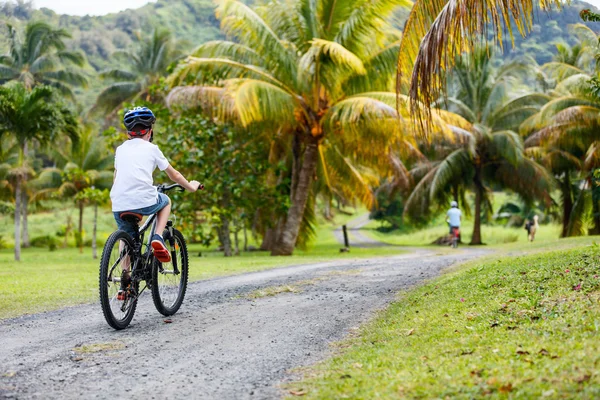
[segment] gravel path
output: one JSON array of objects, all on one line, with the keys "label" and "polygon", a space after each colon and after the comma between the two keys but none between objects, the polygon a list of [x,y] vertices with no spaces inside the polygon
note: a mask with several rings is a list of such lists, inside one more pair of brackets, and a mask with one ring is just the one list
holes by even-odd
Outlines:
[{"label": "gravel path", "polygon": [[[368,213],[365,213],[351,220],[346,224],[349,238],[348,237],[350,248],[355,247],[363,248],[374,247],[391,246],[390,244],[384,243],[363,234],[360,230],[370,222]],[[334,235],[340,244],[344,245],[343,231],[341,227],[334,230]]]},{"label": "gravel path", "polygon": [[[169,324],[153,308],[151,297],[147,294],[141,298],[136,315],[129,329],[117,332],[108,327],[103,319],[99,304],[84,305],[0,322],[0,398],[127,399],[274,399],[282,396],[281,383],[291,379],[290,369],[312,364],[331,355],[329,344],[342,338],[394,299],[397,292],[438,274],[449,265],[482,255],[484,251],[464,249],[449,256],[439,256],[423,251],[414,254],[364,260],[344,261],[289,267],[199,282],[190,285],[182,308]],[[247,295],[258,289],[289,284],[301,291],[250,300]]]}]

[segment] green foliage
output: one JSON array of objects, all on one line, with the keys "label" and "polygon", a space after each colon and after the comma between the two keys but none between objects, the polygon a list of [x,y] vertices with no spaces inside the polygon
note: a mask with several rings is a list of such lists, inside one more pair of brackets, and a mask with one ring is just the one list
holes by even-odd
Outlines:
[{"label": "green foliage", "polygon": [[105,204],[109,201],[110,197],[108,188],[103,190],[92,187],[87,187],[77,194],[74,199],[77,202],[82,201],[85,203],[98,205]]},{"label": "green foliage", "polygon": [[4,201],[0,201],[0,214],[10,214],[14,213],[14,206],[12,203]]},{"label": "green foliage", "polygon": [[61,102],[53,89],[47,86],[37,86],[30,91],[19,81],[0,87],[0,135],[10,135],[22,146],[34,139],[42,145],[47,144],[53,140],[57,140],[62,134],[66,133],[76,141],[78,123],[72,111]]},{"label": "green foliage", "polygon": [[[164,28],[170,30],[175,38],[192,47],[205,42],[223,37],[214,14],[214,5],[212,0],[159,0],[140,8],[102,16],[82,16],[60,15],[47,8],[36,10],[27,2],[15,2],[10,0],[0,5],[0,20],[10,23],[20,30],[30,21],[42,21],[70,32],[71,36],[64,41],[68,49],[82,50],[90,65],[86,68],[89,75],[108,69],[123,69],[123,63],[112,55],[117,52],[128,51],[135,46],[139,32],[149,33],[156,28]],[[79,89],[75,90],[76,97],[86,109],[93,105],[98,94],[103,90],[104,84],[100,79],[90,79],[90,89],[83,90]],[[9,35],[3,29],[0,33],[0,53],[8,52],[7,40]]]},{"label": "green foliage", "polygon": [[68,67],[82,67],[85,63],[85,58],[81,53],[66,50],[64,40],[70,37],[69,33],[63,29],[56,29],[42,21],[29,22],[22,33],[18,32],[11,24],[7,24],[9,48],[7,53],[0,57],[0,82],[5,82],[13,80],[17,80],[25,84],[27,88],[42,84],[48,85],[57,88],[63,95],[72,98],[73,94],[71,90],[71,86],[87,86],[87,80],[80,70]]},{"label": "green foliage", "polygon": [[32,239],[31,239],[30,243],[32,247],[34,247],[41,248],[46,247],[51,251],[55,251],[57,248],[58,244],[58,240],[55,236],[51,235],[46,235],[42,236],[39,236]]},{"label": "green foliage", "polygon": [[251,226],[256,208],[274,209],[286,203],[276,196],[275,188],[266,185],[265,179],[268,163],[264,156],[267,152],[268,143],[229,125],[218,124],[196,112],[188,111],[169,121],[165,129],[166,133],[158,135],[156,140],[173,165],[189,179],[194,179],[203,183],[207,189],[194,195],[186,194],[173,194],[175,211],[187,221],[192,221],[187,231],[193,231],[194,237],[208,244],[213,238],[213,232],[203,232],[203,225],[199,223],[199,211],[206,218],[209,226],[216,229],[220,227],[225,220],[243,219],[246,226]]},{"label": "green foliage", "polygon": [[386,222],[390,227],[385,229],[398,229],[404,227],[404,220],[403,216],[404,210],[404,202],[402,193],[390,187],[390,185],[385,186],[385,185],[376,190],[376,205],[370,212],[369,218],[373,220]]}]

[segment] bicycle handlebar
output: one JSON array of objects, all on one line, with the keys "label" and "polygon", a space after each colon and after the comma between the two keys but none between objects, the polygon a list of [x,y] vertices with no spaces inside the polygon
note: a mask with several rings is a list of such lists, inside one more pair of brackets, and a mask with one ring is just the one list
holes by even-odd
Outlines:
[{"label": "bicycle handlebar", "polygon": [[[161,193],[164,193],[171,190],[176,189],[180,189],[181,192],[185,191],[185,188],[179,184],[176,184],[168,185],[161,184],[157,186],[157,190]],[[204,185],[200,184],[199,188],[197,189],[202,190],[204,189]]]}]

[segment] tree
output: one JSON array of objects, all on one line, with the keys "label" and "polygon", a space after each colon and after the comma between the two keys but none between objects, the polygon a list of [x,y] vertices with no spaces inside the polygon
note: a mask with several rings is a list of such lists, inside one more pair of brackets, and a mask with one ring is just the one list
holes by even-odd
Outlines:
[{"label": "tree", "polygon": [[[108,203],[110,198],[108,189],[101,190],[91,186],[78,193],[75,197],[75,201],[80,204],[91,204],[94,208],[93,228],[92,235],[92,255],[93,259],[97,259],[97,226],[98,206]],[[80,236],[82,239],[81,233]]]},{"label": "tree", "polygon": [[74,140],[77,136],[77,122],[70,110],[58,101],[54,90],[46,86],[38,86],[29,91],[23,83],[14,83],[0,87],[0,136],[9,135],[14,138],[18,145],[19,151],[17,166],[13,171],[12,178],[14,185],[15,211],[15,260],[20,260],[21,245],[20,240],[20,223],[23,195],[23,187],[31,175],[32,171],[25,157],[25,151],[28,143],[35,142],[44,145],[56,139],[63,133],[70,135]]},{"label": "tree", "polygon": [[[392,91],[399,41],[387,21],[392,11],[399,6],[408,6],[405,0],[357,1],[276,1],[253,10],[239,1],[225,0],[220,2],[217,11],[223,31],[238,41],[216,41],[203,44],[176,71],[170,78],[171,85],[176,87],[170,95],[171,103],[199,103],[216,116],[246,128],[253,128],[272,136],[287,135],[292,161],[288,209],[272,251],[272,255],[291,255],[296,244],[320,159],[326,158],[325,149],[330,148],[341,154],[341,160],[358,160],[361,165],[375,167],[387,161],[388,149],[397,138],[412,131],[412,125],[402,122],[409,117],[403,96],[399,99]],[[439,112],[433,114],[433,123],[440,132],[449,132],[444,118],[460,125],[464,120]],[[218,83],[210,85],[217,76]]]},{"label": "tree", "polygon": [[[495,0],[491,1],[477,0],[416,0],[404,29],[398,64],[398,91],[410,86],[409,93],[413,113],[419,120],[423,120],[422,104],[428,106],[438,99],[446,87],[446,78],[445,71],[449,71],[461,53],[473,50],[487,32],[493,32],[493,37],[502,48],[505,31],[513,41],[514,30],[523,36],[532,30],[534,13],[538,4],[542,10],[549,10],[554,6],[559,7],[569,0],[523,0],[505,1]],[[584,10],[583,14],[590,15],[589,11]]]},{"label": "tree", "polygon": [[573,28],[580,40],[580,44],[571,49],[566,48],[561,50],[553,62],[543,65],[542,69],[547,72],[555,83],[555,87],[548,91],[551,99],[540,111],[524,122],[521,128],[521,134],[528,137],[525,143],[528,153],[539,161],[554,175],[561,193],[562,207],[562,226],[561,237],[584,234],[583,218],[586,213],[586,204],[592,205],[594,212],[594,228],[590,232],[600,232],[600,204],[592,201],[586,203],[584,197],[589,196],[592,183],[592,173],[598,164],[597,160],[600,155],[596,144],[600,138],[598,131],[600,127],[600,97],[594,93],[594,80],[595,62],[588,61],[593,58],[593,52],[597,51],[597,35],[584,25],[578,25]]},{"label": "tree", "polygon": [[150,37],[142,37],[141,32],[136,32],[138,48],[133,51],[120,51],[112,54],[114,58],[122,60],[130,68],[126,69],[110,69],[102,72],[101,77],[114,80],[115,82],[102,91],[98,97],[95,107],[98,111],[113,111],[123,103],[141,97],[148,101],[155,101],[159,99],[152,99],[149,92],[152,85],[158,84],[161,78],[167,75],[169,66],[180,57],[180,51],[170,31],[163,29],[155,29]]},{"label": "tree", "polygon": [[85,65],[85,58],[81,53],[66,50],[64,39],[71,37],[68,32],[62,29],[55,29],[43,21],[28,22],[22,37],[12,25],[8,24],[8,38],[9,52],[0,57],[0,82],[15,80],[22,82],[28,89],[41,84],[55,87],[68,97],[73,98],[71,86],[87,86],[87,79],[80,71],[69,67],[81,67]]},{"label": "tree", "polygon": [[[39,197],[51,194],[55,194],[63,198],[73,198],[79,210],[79,215],[77,237],[77,242],[81,253],[83,249],[83,215],[85,205],[89,203],[95,205],[95,213],[100,199],[96,191],[111,188],[113,178],[112,168],[114,160],[114,156],[108,152],[105,142],[90,127],[82,131],[77,141],[72,142],[62,141],[62,146],[55,146],[52,152],[52,156],[57,166],[43,170],[32,184],[37,190],[37,196]],[[97,189],[90,192],[91,188]]]},{"label": "tree", "polygon": [[498,69],[493,68],[487,49],[477,48],[473,53],[458,60],[453,70],[455,78],[453,89],[454,96],[447,100],[448,108],[460,114],[474,126],[471,130],[462,132],[463,140],[451,151],[446,153],[440,161],[433,164],[413,191],[405,206],[409,210],[425,200],[443,199],[445,204],[449,204],[448,198],[459,187],[471,189],[475,192],[474,217],[474,225],[471,244],[482,244],[481,233],[481,217],[484,206],[491,209],[489,184],[493,184],[516,192],[529,203],[537,198],[550,201],[548,194],[551,180],[544,169],[524,155],[523,141],[517,132],[521,122],[538,111],[542,105],[548,101],[547,96],[536,94],[525,95],[514,98],[509,97],[511,81],[516,72],[526,66],[519,63],[509,63]]},{"label": "tree", "polygon": [[[251,224],[250,218],[258,207],[273,208],[282,203],[281,199],[276,198],[275,190],[266,185],[266,172],[269,164],[263,155],[269,151],[269,144],[251,137],[243,131],[228,124],[219,124],[195,110],[190,110],[177,115],[168,124],[165,131],[170,133],[157,137],[157,142],[165,144],[164,148],[172,164],[187,176],[192,176],[206,185],[207,191],[194,196],[187,195],[180,201],[174,201],[175,209],[178,215],[184,215],[193,222],[191,229],[194,237],[199,237],[206,245],[211,242],[212,234],[205,235],[204,227],[209,226],[215,231],[226,257],[233,255],[230,237],[232,222],[241,221],[242,225]],[[196,222],[199,218],[199,212],[206,219],[205,223],[196,226]]]}]

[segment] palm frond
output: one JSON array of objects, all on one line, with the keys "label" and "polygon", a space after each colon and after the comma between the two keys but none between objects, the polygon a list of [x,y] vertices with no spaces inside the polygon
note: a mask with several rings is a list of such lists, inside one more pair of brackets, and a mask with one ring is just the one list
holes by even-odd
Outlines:
[{"label": "palm frond", "polygon": [[[412,70],[412,77],[410,87],[411,107],[417,118],[422,119],[422,104],[428,105],[433,103],[445,89],[446,81],[445,73],[455,62],[458,55],[475,47],[481,37],[486,38],[489,27],[493,28],[498,45],[502,46],[504,32],[508,32],[512,40],[514,28],[523,36],[533,28],[533,18],[536,0],[513,0],[506,2],[471,1],[453,0],[417,0],[405,27],[401,52],[398,79],[400,84],[406,83],[406,78]],[[553,5],[559,6],[566,1],[560,0],[540,0],[539,5],[546,11]]]},{"label": "palm frond", "polygon": [[233,91],[235,107],[238,113],[243,126],[247,126],[253,123],[257,123],[269,121],[275,123],[284,123],[293,124],[295,119],[296,100],[294,96],[277,86],[270,83],[258,80],[248,79],[232,80],[228,86],[228,90]]},{"label": "palm frond", "polygon": [[559,81],[559,82],[574,75],[586,74],[586,72],[576,66],[561,62],[550,62],[543,65],[542,70],[553,78]]},{"label": "palm frond", "polygon": [[249,64],[264,67],[266,63],[260,55],[250,47],[235,42],[220,40],[215,41],[210,41],[203,44],[198,47],[192,52],[191,56],[199,58],[226,58],[244,64]]},{"label": "palm frond", "polygon": [[501,160],[505,160],[512,165],[517,165],[521,162],[524,149],[524,145],[520,136],[515,131],[500,131],[492,133],[492,139],[493,143],[492,150],[495,156],[496,157]]},{"label": "palm frond", "polygon": [[265,59],[269,63],[267,67],[275,72],[275,76],[283,76],[288,77],[293,80],[296,76],[296,57],[279,39],[275,32],[269,27],[265,21],[261,18],[250,8],[241,2],[233,0],[221,0],[217,6],[216,15],[221,21],[221,27],[224,32],[237,38],[239,42],[254,50]]},{"label": "palm frond", "polygon": [[111,85],[102,91],[98,97],[94,109],[98,111],[111,111],[124,102],[132,99],[141,92],[142,88],[141,84],[137,82],[119,82]]},{"label": "palm frond", "polygon": [[448,185],[453,181],[462,180],[461,178],[470,175],[472,168],[472,161],[470,153],[463,148],[456,150],[448,156],[444,158],[438,166],[430,185],[429,194],[430,198],[436,198],[440,192],[449,193],[449,189]]},{"label": "palm frond", "polygon": [[172,89],[166,99],[167,106],[172,109],[188,109],[199,108],[208,115],[212,116],[224,121],[232,121],[237,119],[237,114],[233,97],[226,89],[221,87],[199,86],[179,86]]}]

